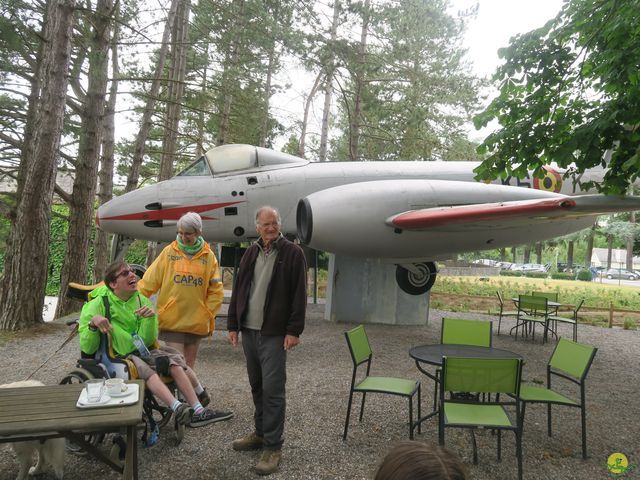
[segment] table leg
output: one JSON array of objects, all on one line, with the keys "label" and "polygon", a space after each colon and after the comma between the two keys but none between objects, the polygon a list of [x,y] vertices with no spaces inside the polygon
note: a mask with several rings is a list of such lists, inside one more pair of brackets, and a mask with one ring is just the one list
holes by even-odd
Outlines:
[{"label": "table leg", "polygon": [[125,458],[125,462],[123,470],[123,476],[124,480],[138,480],[137,457],[137,450],[136,425],[131,425],[126,427],[126,445],[127,443]]}]

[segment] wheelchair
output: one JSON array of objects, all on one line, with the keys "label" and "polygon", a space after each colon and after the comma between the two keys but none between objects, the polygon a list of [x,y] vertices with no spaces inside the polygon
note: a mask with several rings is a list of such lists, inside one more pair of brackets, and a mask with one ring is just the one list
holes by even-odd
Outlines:
[{"label": "wheelchair", "polygon": [[[83,383],[90,379],[97,378],[119,378],[130,380],[137,378],[137,372],[134,362],[117,356],[110,345],[110,337],[102,333],[99,347],[95,354],[87,354],[81,351],[81,358],[77,359],[76,368],[67,373],[61,380],[59,384]],[[173,413],[170,407],[160,404],[150,390],[145,389],[143,404],[143,420],[145,424],[141,439],[145,447],[151,447],[158,442],[161,428],[165,427],[172,419]],[[67,296],[87,302],[89,292],[101,284],[85,285],[70,283]],[[124,461],[124,455],[126,451],[126,444],[122,435],[114,435],[109,456],[114,460]],[[95,446],[105,441],[105,434],[87,434],[85,440]],[[174,425],[178,445],[183,440],[186,426],[176,421]],[[175,396],[177,388],[172,378],[161,376],[162,380]],[[71,442],[67,442],[67,449],[78,454],[82,453],[80,448]],[[67,323],[77,329],[78,319],[74,319]]]}]

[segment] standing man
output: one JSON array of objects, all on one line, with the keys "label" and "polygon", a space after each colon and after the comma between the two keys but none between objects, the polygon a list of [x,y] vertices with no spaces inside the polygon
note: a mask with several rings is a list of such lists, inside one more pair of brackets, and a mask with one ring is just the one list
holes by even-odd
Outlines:
[{"label": "standing man", "polygon": [[249,247],[241,259],[228,311],[228,339],[233,346],[238,345],[238,333],[242,331],[242,345],[247,364],[247,370],[255,408],[254,420],[255,431],[231,444],[233,449],[239,451],[263,449],[262,455],[255,468],[258,474],[268,475],[277,471],[281,456],[285,415],[286,352],[300,343],[299,336],[303,332],[307,299],[306,286],[306,261],[301,248],[283,237],[281,233],[281,219],[277,210],[269,206],[264,206],[256,211],[256,229],[260,238]]}]

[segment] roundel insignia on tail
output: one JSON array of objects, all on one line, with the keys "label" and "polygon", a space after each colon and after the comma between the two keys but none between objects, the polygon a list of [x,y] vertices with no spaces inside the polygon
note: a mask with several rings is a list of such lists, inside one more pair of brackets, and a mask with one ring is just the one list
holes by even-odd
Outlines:
[{"label": "roundel insignia on tail", "polygon": [[537,178],[537,177],[533,179],[533,185],[534,189],[559,193],[562,187],[562,178],[560,174],[550,167],[544,165],[545,175],[541,178]]}]

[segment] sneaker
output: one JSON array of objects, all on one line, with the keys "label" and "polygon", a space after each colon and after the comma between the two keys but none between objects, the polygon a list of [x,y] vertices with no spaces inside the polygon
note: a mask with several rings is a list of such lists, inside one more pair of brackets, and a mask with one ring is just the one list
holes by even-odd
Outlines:
[{"label": "sneaker", "polygon": [[211,399],[206,389],[205,387],[202,392],[196,395],[201,405],[204,407],[208,406],[210,403]]},{"label": "sneaker", "polygon": [[232,441],[232,448],[237,451],[245,451],[261,449],[263,446],[263,438],[258,436],[254,432],[242,438]]},{"label": "sneaker", "polygon": [[184,403],[181,403],[174,412],[176,424],[187,425],[191,423],[192,415],[192,411],[188,404]]},{"label": "sneaker", "polygon": [[276,450],[266,449],[262,451],[262,455],[255,468],[256,472],[260,475],[269,475],[277,471],[278,469],[281,458],[281,449]]},{"label": "sneaker", "polygon": [[227,420],[233,417],[233,412],[228,412],[216,410],[213,410],[209,408],[205,408],[197,414],[194,413],[191,419],[190,427],[200,427],[212,423]]}]

